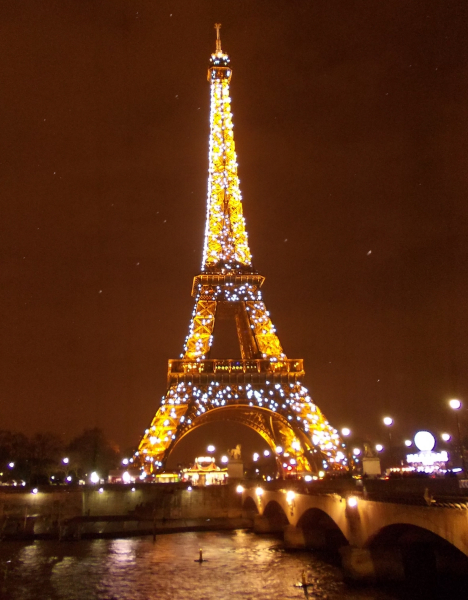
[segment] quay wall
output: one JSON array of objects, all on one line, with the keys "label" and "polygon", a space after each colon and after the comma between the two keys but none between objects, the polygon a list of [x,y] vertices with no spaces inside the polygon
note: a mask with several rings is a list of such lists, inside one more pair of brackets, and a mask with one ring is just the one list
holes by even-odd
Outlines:
[{"label": "quay wall", "polygon": [[74,535],[77,530],[80,536],[89,533],[103,534],[107,531],[116,535],[120,532],[130,535],[132,531],[137,532],[202,527],[209,528],[211,521],[217,528],[238,523],[242,526],[249,526],[242,519],[242,504],[240,495],[236,492],[235,485],[223,485],[188,488],[177,484],[110,485],[99,486],[81,486],[61,488],[49,486],[32,493],[31,489],[0,488],[0,534],[6,537],[18,535],[37,536]]}]

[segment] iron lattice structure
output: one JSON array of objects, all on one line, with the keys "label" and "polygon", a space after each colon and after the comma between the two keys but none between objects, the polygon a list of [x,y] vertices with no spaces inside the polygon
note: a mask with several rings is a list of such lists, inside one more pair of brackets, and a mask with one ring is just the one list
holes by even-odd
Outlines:
[{"label": "iron lattice structure", "polygon": [[[211,55],[208,77],[211,90],[208,196],[202,272],[194,278],[192,293],[195,303],[182,358],[169,361],[167,392],[150,426],[145,432],[138,449],[137,458],[149,473],[163,469],[170,452],[183,437],[199,426],[214,421],[227,420],[239,422],[258,432],[274,451],[280,447],[282,451],[296,457],[298,470],[316,472],[325,468],[340,468],[346,461],[337,431],[331,427],[301,382],[304,372],[302,359],[287,359],[262,297],[261,287],[265,279],[254,270],[243,214],[237,167],[229,89],[232,72],[229,57],[221,49],[218,25],[216,52]],[[235,319],[241,354],[241,360],[209,358],[216,318]]]}]

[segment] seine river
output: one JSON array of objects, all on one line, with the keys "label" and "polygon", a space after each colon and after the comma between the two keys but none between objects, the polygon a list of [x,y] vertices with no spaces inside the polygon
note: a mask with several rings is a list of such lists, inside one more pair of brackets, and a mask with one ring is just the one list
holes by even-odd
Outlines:
[{"label": "seine river", "polygon": [[[177,533],[158,536],[154,544],[151,537],[71,542],[37,541],[29,543],[13,542],[0,542],[0,557],[2,569],[0,575],[1,597],[10,600],[161,600],[165,599],[204,600],[242,599],[255,600],[299,599],[305,597],[303,589],[294,585],[301,581],[302,572],[306,571],[308,581],[315,584],[308,588],[309,598],[359,600],[391,600],[414,597],[371,587],[352,588],[344,583],[339,568],[308,552],[285,552],[276,538],[240,531],[230,532]],[[206,561],[201,564],[196,562],[201,547]]]}]

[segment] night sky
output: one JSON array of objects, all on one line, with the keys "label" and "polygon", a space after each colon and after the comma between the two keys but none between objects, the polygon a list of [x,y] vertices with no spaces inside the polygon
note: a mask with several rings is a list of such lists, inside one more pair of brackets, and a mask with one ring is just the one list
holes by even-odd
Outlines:
[{"label": "night sky", "polygon": [[[247,228],[256,269],[265,276],[264,299],[288,357],[305,359],[307,388],[334,427],[348,426],[358,435],[382,438],[382,416],[393,415],[395,440],[409,436],[418,428],[456,433],[446,400],[457,396],[468,406],[468,214],[467,191],[468,68],[467,1],[326,2],[301,0],[95,1],[3,1],[0,27],[1,101],[0,164],[1,191],[0,376],[0,428],[32,432],[51,430],[69,439],[87,427],[100,427],[124,449],[137,444],[166,390],[167,359],[180,357],[193,306],[191,279],[200,271],[206,208],[209,119],[208,59],[215,46],[214,22],[221,22],[222,47],[231,56],[234,130]],[[205,443],[200,429],[192,439]]]}]

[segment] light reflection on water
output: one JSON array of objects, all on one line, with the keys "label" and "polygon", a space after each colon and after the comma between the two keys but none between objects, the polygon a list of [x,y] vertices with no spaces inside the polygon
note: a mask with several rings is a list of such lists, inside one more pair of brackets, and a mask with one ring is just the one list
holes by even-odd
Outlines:
[{"label": "light reflection on water", "polygon": [[[2,598],[13,600],[178,600],[218,600],[222,599],[269,600],[305,598],[303,590],[293,585],[300,581],[303,569],[307,572],[308,580],[316,584],[309,590],[309,598],[359,600],[393,600],[397,597],[373,588],[349,589],[342,581],[340,570],[308,552],[288,553],[281,550],[280,543],[272,537],[260,536],[244,531],[230,532],[203,532],[160,535],[153,545],[152,537],[72,542],[38,541],[28,544],[9,542],[0,544]],[[197,563],[200,547],[207,562]]]}]

